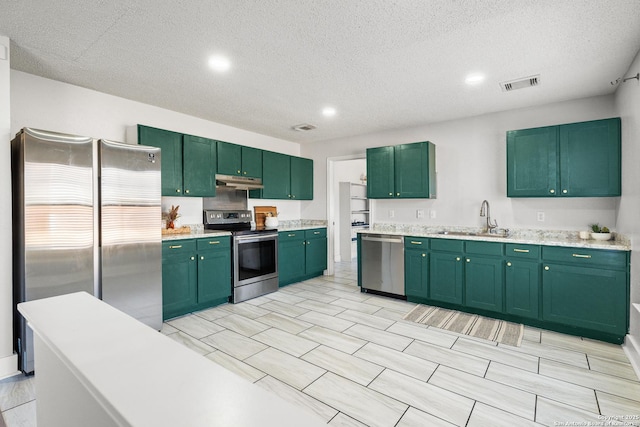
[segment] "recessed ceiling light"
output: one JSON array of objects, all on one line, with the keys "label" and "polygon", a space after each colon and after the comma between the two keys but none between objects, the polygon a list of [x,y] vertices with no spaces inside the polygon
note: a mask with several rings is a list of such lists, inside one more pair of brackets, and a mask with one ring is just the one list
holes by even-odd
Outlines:
[{"label": "recessed ceiling light", "polygon": [[231,62],[227,57],[220,55],[215,55],[210,57],[208,63],[211,68],[215,71],[220,72],[225,72],[229,70],[231,66]]},{"label": "recessed ceiling light", "polygon": [[337,112],[335,108],[331,107],[326,107],[322,110],[322,114],[326,117],[331,117],[335,116]]},{"label": "recessed ceiling light", "polygon": [[476,85],[481,83],[485,80],[485,76],[481,74],[471,74],[465,78],[465,83],[469,85]]}]

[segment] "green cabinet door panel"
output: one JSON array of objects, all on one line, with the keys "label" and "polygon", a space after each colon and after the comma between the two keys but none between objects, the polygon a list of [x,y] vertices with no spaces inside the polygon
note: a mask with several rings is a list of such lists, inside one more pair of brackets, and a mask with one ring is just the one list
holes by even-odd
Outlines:
[{"label": "green cabinet door panel", "polygon": [[534,319],[539,319],[539,314],[540,264],[536,261],[508,258],[505,267],[505,311],[509,314]]},{"label": "green cabinet door panel", "polygon": [[182,241],[178,241],[170,246],[175,247],[176,253],[172,253],[164,244],[163,246],[162,277],[163,311],[163,320],[175,317],[189,312],[192,306],[197,303],[196,291],[197,287],[197,263],[194,250],[186,249],[182,251]]},{"label": "green cabinet door panel", "polygon": [[263,151],[263,181],[264,189],[261,190],[262,194],[261,197],[267,199],[289,199],[291,194],[290,181],[291,172],[290,169],[290,156],[283,154],[267,151]]},{"label": "green cabinet door panel", "polygon": [[278,267],[279,281],[282,285],[293,283],[296,279],[305,275],[305,266],[306,262],[305,247],[305,238],[289,240],[279,238],[278,247]]},{"label": "green cabinet door panel", "polygon": [[405,248],[405,253],[404,257],[405,261],[404,269],[405,273],[405,292],[408,297],[428,298],[428,255],[426,250],[414,249],[409,249]]},{"label": "green cabinet door panel", "polygon": [[290,160],[291,188],[291,199],[302,200],[313,200],[313,160],[309,159],[291,156]]},{"label": "green cabinet door panel", "polygon": [[262,178],[263,173],[262,156],[262,150],[255,148],[242,146],[241,154],[242,160],[242,176],[257,178]]},{"label": "green cabinet door panel", "polygon": [[555,195],[558,190],[558,161],[557,138],[558,131],[556,126],[512,131],[507,132],[507,197],[546,197]]},{"label": "green cabinet door panel", "polygon": [[402,198],[429,198],[432,194],[432,186],[433,182],[430,182],[430,168],[433,172],[434,165],[430,166],[430,148],[435,149],[432,143],[426,142],[418,142],[420,143],[403,144],[394,147],[394,164],[395,196]]},{"label": "green cabinet door panel", "polygon": [[545,263],[542,274],[542,287],[543,297],[542,320],[624,336],[627,331],[627,315],[629,308],[627,302],[627,273],[623,271]]},{"label": "green cabinet door panel", "polygon": [[395,179],[394,164],[394,146],[370,148],[366,150],[367,168],[367,198],[391,198],[395,197],[395,188],[394,183]]},{"label": "green cabinet door panel", "polygon": [[216,141],[204,138],[188,135],[184,135],[183,142],[183,193],[185,196],[206,197],[214,197],[216,194],[216,186],[215,178],[217,161],[216,160]]},{"label": "green cabinet door panel", "polygon": [[242,146],[240,145],[230,143],[221,141],[217,141],[217,152],[218,156],[217,163],[218,174],[240,176],[242,173]]},{"label": "green cabinet door panel", "polygon": [[146,126],[138,125],[138,144],[157,147],[161,148],[161,192],[163,196],[179,196],[183,194],[183,175],[182,142],[182,134],[178,133]]},{"label": "green cabinet door panel", "polygon": [[616,118],[564,125],[560,126],[559,140],[560,144],[560,166],[561,196],[574,197],[620,196],[621,192],[621,174],[620,119]]},{"label": "green cabinet door panel", "polygon": [[503,312],[503,262],[502,258],[498,258],[477,256],[466,256],[465,261],[465,302],[466,306],[497,312]]},{"label": "green cabinet door panel", "polygon": [[306,275],[322,273],[327,267],[327,238],[312,238],[306,240],[305,276]]},{"label": "green cabinet door panel", "polygon": [[463,258],[462,254],[435,252],[431,252],[429,256],[430,263],[429,266],[429,297],[433,300],[462,305],[463,300]]},{"label": "green cabinet door panel", "polygon": [[222,298],[228,298],[231,294],[231,259],[229,250],[211,250],[198,252],[198,304],[213,302]]}]

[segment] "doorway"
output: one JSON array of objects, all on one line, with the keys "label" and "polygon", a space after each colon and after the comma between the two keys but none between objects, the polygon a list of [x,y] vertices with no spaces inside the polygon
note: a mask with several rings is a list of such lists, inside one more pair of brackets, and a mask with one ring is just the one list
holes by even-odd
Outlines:
[{"label": "doorway", "polygon": [[361,153],[352,155],[335,157],[331,157],[327,159],[327,207],[328,229],[328,266],[327,273],[333,276],[333,264],[341,259],[340,240],[340,231],[345,225],[351,229],[351,222],[347,221],[343,225],[340,216],[340,182],[350,182],[362,185],[364,177],[366,180],[366,153]]}]

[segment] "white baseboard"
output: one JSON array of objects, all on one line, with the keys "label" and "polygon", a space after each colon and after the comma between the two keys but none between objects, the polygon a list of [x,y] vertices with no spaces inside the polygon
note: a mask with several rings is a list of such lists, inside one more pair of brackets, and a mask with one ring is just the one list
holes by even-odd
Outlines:
[{"label": "white baseboard", "polygon": [[633,336],[628,334],[625,338],[625,341],[622,347],[630,362],[635,372],[637,377],[640,378],[640,342]]},{"label": "white baseboard", "polygon": [[2,358],[0,358],[0,379],[2,379],[19,374],[17,367],[18,366],[17,355],[13,353],[13,355]]}]

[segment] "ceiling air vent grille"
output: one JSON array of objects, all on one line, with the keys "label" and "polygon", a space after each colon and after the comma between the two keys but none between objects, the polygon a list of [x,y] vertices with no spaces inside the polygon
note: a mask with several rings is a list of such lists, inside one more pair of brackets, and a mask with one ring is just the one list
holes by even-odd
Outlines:
[{"label": "ceiling air vent grille", "polygon": [[509,81],[499,83],[503,92],[507,92],[519,89],[536,86],[540,84],[540,75],[536,75],[532,76]]},{"label": "ceiling air vent grille", "polygon": [[304,123],[302,124],[296,125],[292,127],[293,130],[302,132],[304,131],[308,131],[316,129],[316,126],[310,124]]}]

